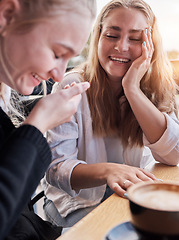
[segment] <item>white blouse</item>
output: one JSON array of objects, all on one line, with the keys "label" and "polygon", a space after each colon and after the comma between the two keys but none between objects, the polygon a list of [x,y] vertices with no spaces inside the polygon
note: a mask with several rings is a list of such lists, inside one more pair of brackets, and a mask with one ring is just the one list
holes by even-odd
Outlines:
[{"label": "white blouse", "polygon": [[[71,187],[70,180],[72,171],[77,164],[91,164],[103,162],[112,162],[144,168],[152,161],[158,161],[170,165],[177,165],[179,162],[179,122],[174,113],[170,116],[164,112],[167,122],[167,128],[162,137],[155,144],[150,144],[143,135],[145,147],[123,148],[120,139],[114,138],[100,138],[93,135],[91,118],[86,93],[83,93],[81,101],[76,114],[75,114],[70,122],[57,127],[49,132],[48,140],[52,150],[53,160],[49,167],[45,177],[42,181],[42,185],[48,198],[52,200],[55,204],[63,218],[76,209],[92,206],[98,204],[104,196],[106,186],[104,185],[97,187],[85,189],[81,189],[79,192],[75,192]],[[62,83],[62,87],[74,81],[78,81],[79,78],[77,74],[72,74]]]}]

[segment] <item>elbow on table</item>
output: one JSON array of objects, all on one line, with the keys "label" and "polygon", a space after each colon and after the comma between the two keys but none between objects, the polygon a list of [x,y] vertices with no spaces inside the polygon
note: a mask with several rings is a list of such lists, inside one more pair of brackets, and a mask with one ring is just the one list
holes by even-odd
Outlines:
[{"label": "elbow on table", "polygon": [[169,156],[163,157],[162,158],[158,156],[154,158],[156,159],[155,160],[166,165],[173,166],[177,166],[179,163],[179,152],[177,153],[174,155],[173,154],[170,158]]},{"label": "elbow on table", "polygon": [[[162,162],[165,164],[171,166],[177,166],[179,163],[179,159],[173,159],[169,160],[168,161],[168,158],[166,162]],[[177,157],[179,158],[179,156]]]}]

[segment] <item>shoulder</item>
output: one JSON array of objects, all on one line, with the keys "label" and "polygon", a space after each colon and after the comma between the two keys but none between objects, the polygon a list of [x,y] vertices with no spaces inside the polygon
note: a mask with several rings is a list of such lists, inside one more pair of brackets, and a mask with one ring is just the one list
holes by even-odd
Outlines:
[{"label": "shoulder", "polygon": [[58,82],[54,84],[52,92],[54,92],[52,93],[59,91],[57,90],[63,89],[66,85],[70,84],[69,85],[73,83],[74,82],[78,83],[83,81],[82,72],[83,71],[79,72],[81,71],[71,71],[66,73],[65,74],[63,80],[60,82]]}]

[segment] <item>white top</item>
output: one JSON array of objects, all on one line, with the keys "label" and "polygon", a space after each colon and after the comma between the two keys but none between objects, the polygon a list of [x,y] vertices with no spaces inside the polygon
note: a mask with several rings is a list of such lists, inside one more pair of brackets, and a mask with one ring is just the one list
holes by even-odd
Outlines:
[{"label": "white top", "polygon": [[3,111],[7,113],[7,107],[10,101],[11,92],[11,88],[9,86],[5,85],[4,86],[3,92],[4,90],[3,95],[4,101],[0,96],[0,106],[3,110]]},{"label": "white top", "polygon": [[[93,135],[91,117],[86,93],[83,93],[81,102],[76,113],[70,122],[57,127],[49,132],[49,143],[52,150],[53,160],[49,168],[53,170],[50,175],[48,170],[46,176],[42,181],[42,185],[48,198],[54,202],[63,218],[78,208],[82,208],[95,205],[100,202],[104,194],[106,186],[104,185],[97,187],[85,189],[81,189],[78,193],[72,190],[70,183],[71,174],[75,166],[81,163],[84,164],[91,164],[103,162],[112,162],[134,166],[143,168],[151,162],[156,160],[169,165],[177,165],[179,161],[179,122],[174,113],[170,116],[164,112],[167,122],[167,128],[162,137],[154,144],[150,144],[143,135],[145,147],[123,148],[120,139],[116,138],[107,138],[97,137]],[[69,74],[62,83],[62,87],[74,81],[78,82],[79,76],[76,74]],[[47,184],[46,177],[48,182],[54,186]]]}]

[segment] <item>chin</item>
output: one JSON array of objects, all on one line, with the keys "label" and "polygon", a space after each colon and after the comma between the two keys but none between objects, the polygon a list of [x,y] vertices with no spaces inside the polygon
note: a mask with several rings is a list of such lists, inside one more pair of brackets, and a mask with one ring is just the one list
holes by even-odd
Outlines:
[{"label": "chin", "polygon": [[19,93],[26,96],[29,95],[31,95],[34,89],[34,88],[27,87],[25,88],[21,89],[23,88],[17,90],[18,92]]},{"label": "chin", "polygon": [[109,75],[113,78],[117,78],[122,79],[124,77],[125,73],[123,72],[124,73],[115,72],[111,72]]}]

